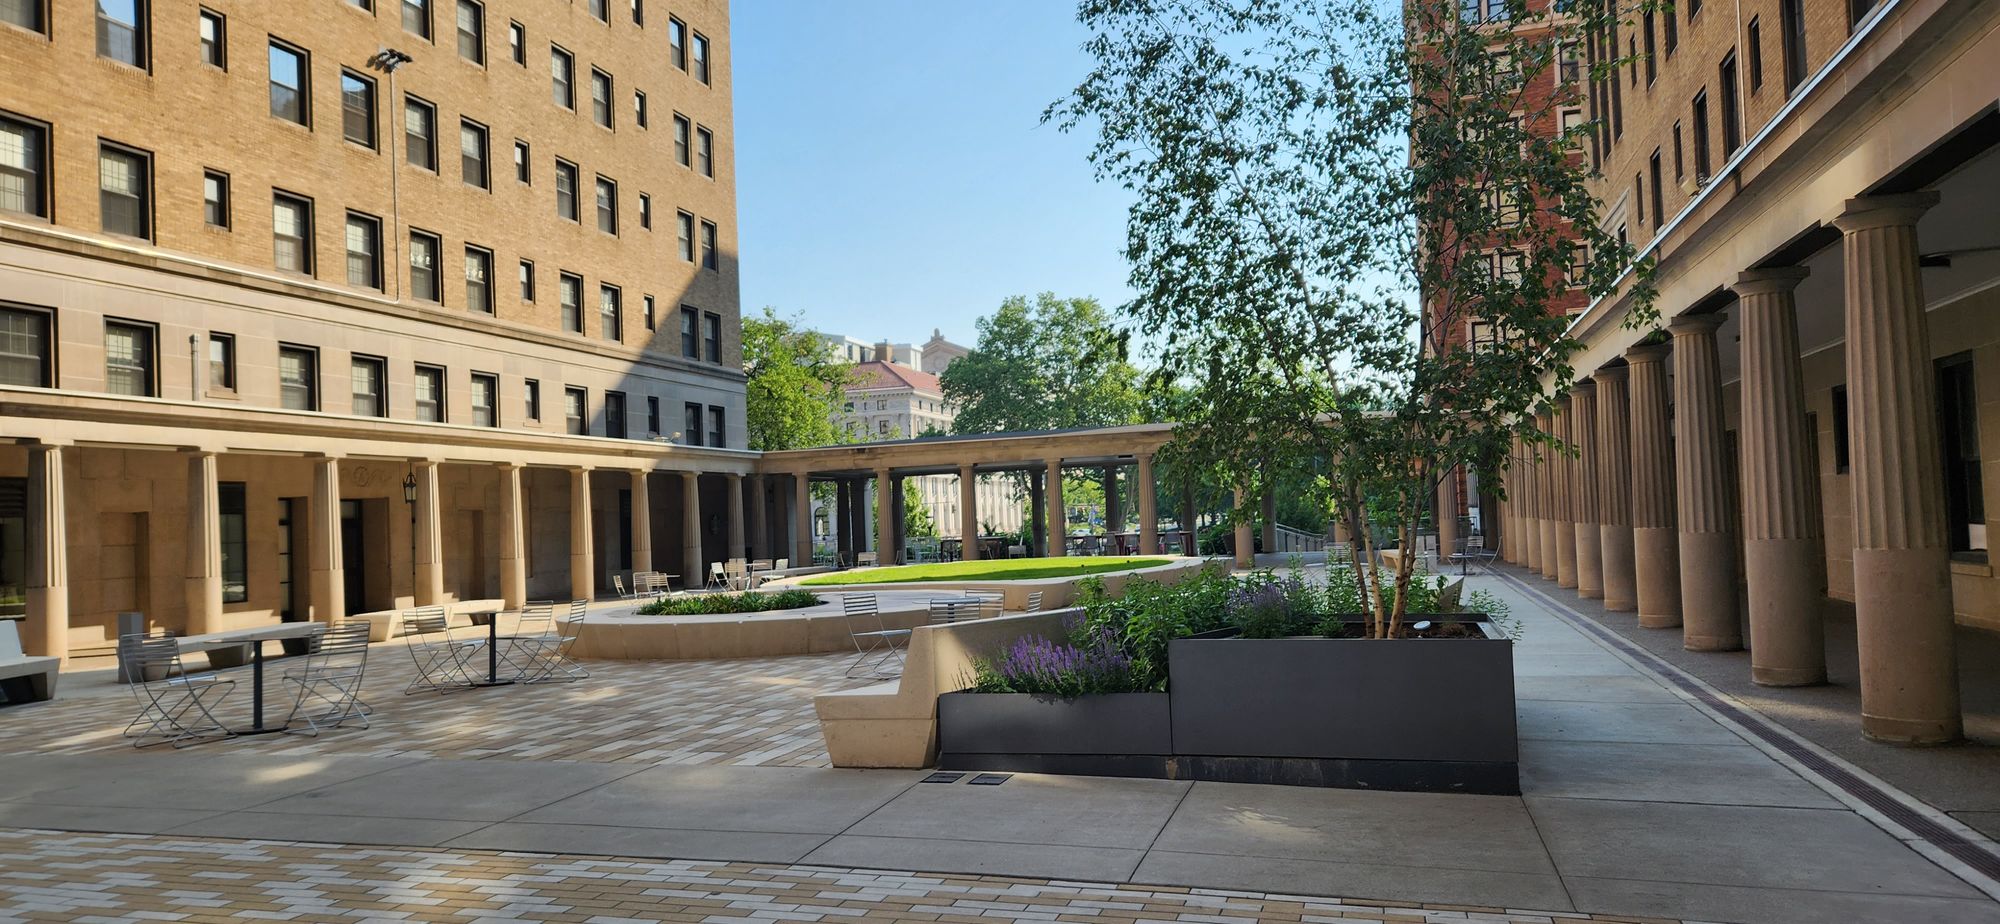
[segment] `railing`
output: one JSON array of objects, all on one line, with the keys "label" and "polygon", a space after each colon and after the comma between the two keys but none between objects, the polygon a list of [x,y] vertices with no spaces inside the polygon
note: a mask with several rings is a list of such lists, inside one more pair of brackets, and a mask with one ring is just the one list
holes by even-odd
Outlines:
[{"label": "railing", "polygon": [[1276,547],[1264,551],[1282,553],[1326,551],[1328,539],[1322,534],[1309,532],[1278,524],[1275,527]]}]

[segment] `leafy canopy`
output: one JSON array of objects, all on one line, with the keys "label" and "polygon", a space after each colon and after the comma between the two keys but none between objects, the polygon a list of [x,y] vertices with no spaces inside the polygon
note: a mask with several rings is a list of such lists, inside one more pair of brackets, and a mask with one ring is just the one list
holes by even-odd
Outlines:
[{"label": "leafy canopy", "polygon": [[954,431],[961,434],[1106,426],[1137,422],[1140,410],[1139,372],[1126,358],[1124,341],[1097,300],[1089,298],[1062,298],[1043,292],[1032,301],[1020,296],[1007,297],[995,313],[977,321],[977,346],[948,367],[941,378],[946,401],[955,407]]},{"label": "leafy canopy", "polygon": [[747,376],[746,418],[750,450],[771,451],[830,445],[846,441],[844,432],[834,424],[848,386],[855,380],[851,364],[835,359],[816,335],[793,320],[779,317],[768,306],[758,315],[743,320],[744,369]]}]

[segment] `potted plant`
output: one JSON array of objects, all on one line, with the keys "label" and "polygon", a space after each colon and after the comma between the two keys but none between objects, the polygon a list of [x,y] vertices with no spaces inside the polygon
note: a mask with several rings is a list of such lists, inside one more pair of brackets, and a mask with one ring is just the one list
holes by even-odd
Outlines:
[{"label": "potted plant", "polygon": [[1165,776],[1172,751],[1167,693],[1144,689],[1130,659],[1108,631],[1072,626],[1068,639],[1054,640],[1031,634],[1016,640],[999,658],[979,661],[968,691],[939,696],[939,767],[946,769],[987,770],[1151,777]]}]

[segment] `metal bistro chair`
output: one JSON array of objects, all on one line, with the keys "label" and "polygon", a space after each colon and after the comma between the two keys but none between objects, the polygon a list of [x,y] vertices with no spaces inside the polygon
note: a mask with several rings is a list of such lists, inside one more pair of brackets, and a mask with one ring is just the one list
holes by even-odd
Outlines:
[{"label": "metal bistro chair", "polygon": [[977,606],[950,600],[932,599],[929,604],[928,623],[934,625],[953,623],[962,618],[974,618],[978,614]]},{"label": "metal bistro chair", "polygon": [[121,638],[121,658],[141,697],[142,711],[128,726],[124,737],[133,739],[135,748],[167,743],[177,748],[210,740],[221,740],[236,736],[211,711],[228,696],[236,681],[214,674],[186,675],[182,664],[178,641],[171,637],[132,636],[129,645]]},{"label": "metal bistro chair", "polygon": [[723,561],[710,562],[708,578],[706,588],[712,590],[726,590],[729,586],[729,580]]},{"label": "metal bistro chair", "polygon": [[1033,591],[1028,594],[1023,612],[1028,613],[1040,612],[1043,606],[1044,591]]},{"label": "metal bistro chair", "polygon": [[[611,577],[614,592],[617,597],[621,599],[632,599],[636,597],[636,594],[628,590],[622,575],[614,573]],[[637,577],[635,573],[635,586]]]},{"label": "metal bistro chair", "polygon": [[[322,729],[333,728],[350,721],[358,721],[362,728],[368,728],[369,707],[360,699],[368,652],[370,624],[366,621],[350,620],[332,625],[310,639],[303,670],[284,672],[282,680],[297,689],[293,707],[285,722],[285,732],[317,736]],[[305,729],[291,728],[294,721],[305,721]],[[316,711],[307,711],[309,699]]]},{"label": "metal bistro chair", "polygon": [[982,619],[1001,616],[1004,612],[1004,594],[1000,592],[982,591],[970,591],[967,596],[978,598],[980,602],[977,606],[973,617]]},{"label": "metal bistro chair", "polygon": [[524,605],[518,616],[514,633],[500,638],[503,645],[499,656],[517,677],[525,677],[538,668],[542,648],[555,641],[554,601],[530,601]]},{"label": "metal bistro chair", "polygon": [[472,686],[472,678],[466,669],[466,660],[471,650],[484,644],[483,640],[476,642],[461,641],[452,637],[444,606],[429,606],[403,612],[401,635],[406,639],[416,670],[416,675],[405,689],[406,696],[422,690],[443,693]]},{"label": "metal bistro chair", "polygon": [[[870,592],[842,594],[844,615],[858,655],[844,675],[851,678],[866,676],[882,679],[900,676],[903,666],[903,656],[896,643],[900,640],[906,644],[912,633],[911,629],[887,629],[881,617],[876,594]],[[893,673],[882,670],[892,659],[897,664]],[[876,658],[873,671],[865,669],[871,657]]]},{"label": "metal bistro chair", "polygon": [[577,599],[570,601],[566,618],[555,626],[553,634],[545,635],[541,643],[535,647],[532,665],[523,675],[522,683],[556,682],[572,682],[589,678],[589,671],[572,659],[571,653],[585,628],[589,601]]}]

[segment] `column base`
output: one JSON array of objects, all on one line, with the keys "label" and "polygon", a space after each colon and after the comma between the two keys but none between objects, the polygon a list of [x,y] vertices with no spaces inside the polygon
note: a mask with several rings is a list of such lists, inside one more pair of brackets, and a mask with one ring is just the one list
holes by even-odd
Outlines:
[{"label": "column base", "polygon": [[1663,628],[1681,625],[1680,567],[1678,541],[1674,529],[1666,527],[1645,527],[1632,530],[1636,605],[1642,627]]},{"label": "column base", "polygon": [[1556,577],[1558,588],[1574,588],[1578,586],[1578,550],[1575,523],[1557,520],[1556,525]]},{"label": "column base", "polygon": [[1957,744],[1963,741],[1962,727],[1959,723],[1914,719],[1901,719],[1871,715],[1864,712],[1862,718],[1864,738],[1881,743],[1911,747],[1933,747]]},{"label": "column base", "polygon": [[1540,521],[1540,572],[1545,579],[1554,580],[1558,579],[1559,569],[1558,562],[1560,555],[1557,537],[1559,531],[1556,520],[1544,519]]},{"label": "column base", "polygon": [[1633,570],[1633,532],[1631,527],[1608,525],[1600,527],[1600,553],[1602,564],[1603,605],[1608,610],[1616,612],[1632,611],[1637,608],[1635,576]]},{"label": "column base", "polygon": [[1678,628],[1682,625],[1681,615],[1677,614],[1648,614],[1641,612],[1636,619],[1640,628],[1657,629]]},{"label": "column base", "polygon": [[1742,650],[1742,641],[1740,635],[1710,636],[1701,636],[1684,634],[1684,650],[1699,652],[1725,652]]},{"label": "column base", "polygon": [[1580,596],[1587,599],[1596,599],[1603,597],[1602,564],[1600,541],[1600,525],[1593,523],[1580,523],[1576,525],[1577,589]]},{"label": "column base", "polygon": [[1822,543],[1816,538],[1785,538],[1748,540],[1744,550],[1748,589],[1748,620],[1750,624],[1753,682],[1769,686],[1805,686],[1826,682],[1826,665],[1822,609],[1824,597]]},{"label": "column base", "polygon": [[23,631],[21,640],[29,655],[67,658],[69,630],[69,594],[67,586],[42,587],[31,586],[26,589],[25,602],[28,617],[21,627]]},{"label": "column base", "polygon": [[1681,607],[1685,635],[1684,648],[1693,651],[1733,651],[1742,649],[1742,632],[1739,614],[1737,585],[1738,563],[1737,539],[1733,534],[1720,532],[1682,532],[1679,536]]},{"label": "column base", "polygon": [[[1796,687],[1822,685],[1827,682],[1827,675],[1823,666],[1817,669],[1806,668],[1763,667],[1752,664],[1752,680],[1756,685],[1774,687]],[[1758,650],[1753,642],[1753,655]]]},{"label": "column base", "polygon": [[1948,554],[1944,549],[1859,549],[1854,550],[1855,606],[1859,649],[1864,735],[1873,740],[1902,745],[1938,745],[1959,740],[1963,735]]}]

